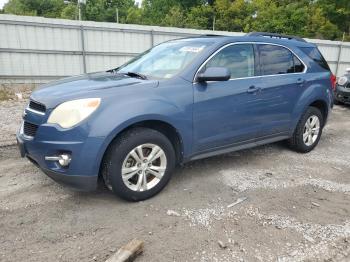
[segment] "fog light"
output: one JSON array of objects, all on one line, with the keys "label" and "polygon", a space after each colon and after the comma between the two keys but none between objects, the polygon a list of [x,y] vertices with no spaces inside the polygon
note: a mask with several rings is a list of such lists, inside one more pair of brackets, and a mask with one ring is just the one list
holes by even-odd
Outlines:
[{"label": "fog light", "polygon": [[69,165],[71,161],[71,159],[70,155],[64,154],[60,155],[61,159],[58,161],[60,165],[65,167]]},{"label": "fog light", "polygon": [[62,155],[54,156],[47,156],[46,155],[45,160],[50,161],[57,161],[62,167],[66,167],[70,164],[71,160],[71,156],[68,154],[60,154]]}]

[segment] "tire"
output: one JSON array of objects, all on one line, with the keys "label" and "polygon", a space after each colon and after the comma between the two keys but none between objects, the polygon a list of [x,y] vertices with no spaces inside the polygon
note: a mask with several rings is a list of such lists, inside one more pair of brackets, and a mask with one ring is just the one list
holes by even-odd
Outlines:
[{"label": "tire", "polygon": [[[129,201],[141,201],[150,198],[160,192],[170,180],[176,162],[176,158],[174,148],[172,144],[166,136],[155,130],[141,127],[137,127],[123,133],[113,141],[106,153],[103,164],[102,173],[106,186],[114,192],[118,196]],[[147,160],[159,156],[152,161]],[[154,176],[152,173],[158,174]]]},{"label": "tire", "polygon": [[334,102],[333,100],[334,105],[341,105],[342,103],[335,98],[334,97]]},{"label": "tire", "polygon": [[[292,136],[288,141],[290,148],[296,151],[301,153],[305,153],[309,152],[314,149],[317,145],[319,141],[322,134],[322,131],[324,123],[324,119],[322,114],[318,108],[313,107],[309,107],[303,115],[299,121],[295,130]],[[309,138],[311,137],[306,135],[307,131],[306,122],[311,119],[316,119],[311,117],[313,117],[314,116],[318,117],[319,123],[319,127],[318,132],[316,138],[313,134],[311,139]],[[304,140],[304,134],[308,137],[306,143]],[[309,131],[311,132],[311,134],[316,131]],[[312,128],[312,130],[316,130],[316,128]]]}]

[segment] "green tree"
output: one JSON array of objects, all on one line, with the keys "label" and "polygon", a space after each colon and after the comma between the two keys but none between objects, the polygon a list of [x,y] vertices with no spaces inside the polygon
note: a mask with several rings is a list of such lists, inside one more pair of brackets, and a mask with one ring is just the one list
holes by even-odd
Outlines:
[{"label": "green tree", "polygon": [[126,20],[125,22],[129,24],[143,24],[143,9],[136,7],[130,7],[127,12]]},{"label": "green tree", "polygon": [[11,0],[5,4],[4,8],[4,12],[7,13],[19,15],[24,15],[41,16],[53,18],[55,17],[59,17],[63,8],[64,8],[64,4],[63,0],[49,0],[51,1],[43,0]]},{"label": "green tree", "polygon": [[[75,19],[77,16],[77,0],[70,0],[67,4],[62,0],[10,0],[4,7],[4,12],[19,15],[29,15],[49,17],[58,17],[70,19]],[[128,9],[134,6],[134,0],[87,0],[86,5],[82,5],[82,15],[84,19],[96,21],[102,21],[115,22],[117,15],[117,8],[119,15],[119,22],[125,22]]]},{"label": "green tree", "polygon": [[214,10],[212,6],[210,5],[199,5],[201,6],[196,6],[191,8],[188,13],[187,15],[186,22],[185,20],[186,27],[198,29],[211,29],[212,27],[214,14]]},{"label": "green tree", "polygon": [[245,31],[263,31],[287,34],[293,34],[301,36],[335,39],[339,36],[339,28],[330,21],[321,8],[317,6],[317,2],[309,0],[294,1],[288,0],[277,1],[275,0],[255,0],[250,2],[254,13],[250,21],[245,21],[246,26]]},{"label": "green tree", "polygon": [[246,31],[263,31],[279,33],[292,34],[302,33],[307,20],[308,12],[307,6],[299,4],[301,2],[295,2],[289,3],[287,0],[283,5],[281,2],[272,0],[265,1],[261,0],[256,0],[252,2],[252,7],[254,11],[254,14],[250,20],[250,22],[247,26]]},{"label": "green tree", "polygon": [[165,17],[169,12],[172,7],[178,5],[177,0],[144,0],[143,3],[143,10],[144,22],[145,24],[154,25],[160,25]]},{"label": "green tree", "polygon": [[340,37],[341,36],[341,32],[339,30],[337,26],[332,23],[323,15],[323,11],[320,7],[312,6],[310,10],[310,14],[306,28],[307,28],[306,34],[305,35],[309,37],[312,37],[329,39],[333,40]]},{"label": "green tree", "polygon": [[85,11],[85,17],[87,20],[98,21],[115,22],[117,19],[117,10],[118,8],[119,22],[124,23],[127,17],[128,9],[134,6],[134,0],[97,0],[91,1],[91,0],[86,2]]},{"label": "green tree", "polygon": [[185,17],[184,12],[180,6],[173,6],[166,15],[162,21],[162,25],[166,26],[177,27],[184,27],[185,23]]},{"label": "green tree", "polygon": [[205,0],[178,0],[178,5],[182,7],[182,9],[186,10],[186,11],[192,8],[197,6],[201,6],[207,4],[207,1]]},{"label": "green tree", "polygon": [[249,1],[241,0],[237,0],[233,1],[229,0],[216,0],[214,4],[215,12],[215,19],[216,17],[215,28],[216,30],[237,31],[244,31],[247,22],[253,14],[250,7],[251,3]]},{"label": "green tree", "polygon": [[78,14],[77,14],[78,12],[76,4],[70,3],[66,5],[61,12],[61,13],[60,17],[66,19],[73,19],[71,20],[77,19]]},{"label": "green tree", "polygon": [[349,36],[350,34],[350,1],[348,0],[320,0],[316,1],[315,5],[321,9],[323,14],[329,19],[331,23],[337,26],[341,32],[346,32]]},{"label": "green tree", "polygon": [[[88,20],[113,22],[117,21],[117,8],[120,23],[126,23],[183,27],[202,29],[212,29],[215,16],[215,30],[251,32],[249,31],[263,31],[298,35],[301,36],[331,39],[341,39],[343,32],[347,33],[346,39],[350,39],[350,0],[220,0],[144,0],[141,8],[135,7],[134,0],[87,0],[86,5],[82,5],[82,18]],[[13,14],[76,19],[78,14],[77,0],[10,0],[4,7],[3,12]]]}]

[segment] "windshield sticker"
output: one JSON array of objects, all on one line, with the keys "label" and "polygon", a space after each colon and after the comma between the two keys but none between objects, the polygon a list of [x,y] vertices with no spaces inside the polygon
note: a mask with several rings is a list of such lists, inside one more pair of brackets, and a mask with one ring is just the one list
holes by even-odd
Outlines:
[{"label": "windshield sticker", "polygon": [[204,46],[197,47],[195,46],[185,46],[183,47],[178,51],[183,52],[188,52],[197,53],[203,50],[204,48]]},{"label": "windshield sticker", "polygon": [[167,79],[168,79],[172,77],[174,75],[172,74],[167,74],[163,77]]}]

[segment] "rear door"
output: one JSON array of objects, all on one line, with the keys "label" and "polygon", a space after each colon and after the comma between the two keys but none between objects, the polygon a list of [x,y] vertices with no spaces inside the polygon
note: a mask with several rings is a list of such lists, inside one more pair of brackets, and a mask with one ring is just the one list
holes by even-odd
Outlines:
[{"label": "rear door", "polygon": [[257,44],[259,54],[261,81],[262,79],[261,91],[259,95],[261,99],[260,110],[257,117],[258,117],[260,124],[258,135],[261,138],[272,136],[284,135],[290,131],[293,110],[298,99],[301,95],[305,87],[305,76],[304,72],[306,68],[299,58],[290,50],[287,48],[279,45],[269,44]]}]

